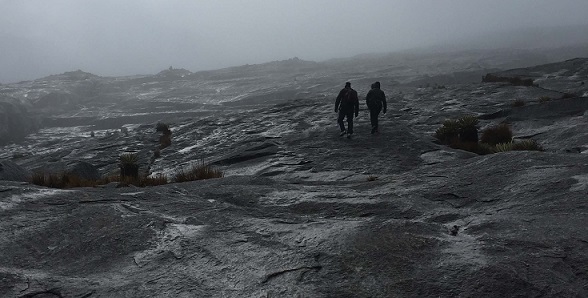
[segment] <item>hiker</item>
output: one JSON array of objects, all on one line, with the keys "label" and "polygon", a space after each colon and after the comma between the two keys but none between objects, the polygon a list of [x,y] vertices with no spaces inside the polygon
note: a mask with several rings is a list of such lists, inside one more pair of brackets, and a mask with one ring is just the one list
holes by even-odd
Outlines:
[{"label": "hiker", "polygon": [[[353,118],[358,116],[359,108],[359,103],[358,99],[357,92],[351,88],[351,82],[346,82],[344,87],[339,93],[336,99],[335,108],[335,112],[338,112],[338,123],[341,131],[340,136],[347,134],[347,138],[350,139],[353,132]],[[345,129],[344,120],[346,116],[348,125],[347,129]]]},{"label": "hiker", "polygon": [[380,82],[376,82],[371,85],[371,89],[368,93],[366,97],[366,103],[370,112],[370,120],[372,128],[371,133],[373,134],[378,132],[378,117],[381,110],[385,115],[387,110],[387,106],[385,94],[380,88]]}]

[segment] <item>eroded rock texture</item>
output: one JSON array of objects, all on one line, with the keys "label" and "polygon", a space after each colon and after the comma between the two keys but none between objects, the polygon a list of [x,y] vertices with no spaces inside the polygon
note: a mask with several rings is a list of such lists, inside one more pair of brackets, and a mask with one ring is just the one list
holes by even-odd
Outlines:
[{"label": "eroded rock texture", "polygon": [[[143,171],[171,175],[174,170],[203,161],[225,171],[224,178],[148,187],[51,189],[20,182],[0,181],[0,297],[187,297],[588,297],[588,173],[585,84],[581,84],[587,61],[578,59],[561,64],[517,70],[516,76],[533,77],[538,86],[515,86],[505,82],[416,87],[412,83],[425,78],[390,69],[358,73],[354,80],[368,82],[378,76],[390,98],[388,113],[381,116],[380,134],[370,135],[369,119],[363,103],[353,139],[339,138],[333,107],[340,77],[324,75],[313,63],[303,65],[295,77],[271,64],[260,70],[252,66],[203,74],[180,73],[167,81],[167,72],[155,76],[160,84],[196,84],[235,100],[168,118],[172,132],[172,145],[161,150],[161,157],[151,157],[159,139],[153,125],[126,125],[127,131],[100,130],[97,126],[50,130],[31,136],[27,143],[2,148],[2,155],[31,170],[55,161],[67,164],[82,160],[93,165],[82,167],[105,175],[116,171],[118,154],[129,151],[138,152]],[[534,139],[544,146],[546,152],[514,151],[482,156],[436,144],[431,135],[445,118],[479,114],[481,128],[508,121],[517,139]],[[283,82],[277,88],[258,87],[265,79]],[[527,102],[521,108],[511,105],[517,98]],[[159,89],[182,96],[180,88]],[[38,148],[37,152],[24,152],[24,146]],[[495,73],[507,77],[513,70]],[[356,88],[364,95],[368,85]],[[106,83],[100,90],[116,89]],[[137,89],[148,87],[127,83]],[[274,71],[268,78],[263,71]],[[88,135],[95,128],[97,136]]]}]

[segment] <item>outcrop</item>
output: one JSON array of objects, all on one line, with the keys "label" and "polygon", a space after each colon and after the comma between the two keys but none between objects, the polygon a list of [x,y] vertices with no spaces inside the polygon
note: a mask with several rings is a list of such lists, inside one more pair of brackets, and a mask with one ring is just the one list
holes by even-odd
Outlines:
[{"label": "outcrop", "polygon": [[[153,89],[127,82],[129,91],[144,88],[141,92],[152,103],[172,93],[167,104],[171,109],[177,99],[178,113],[162,119],[172,130],[172,144],[160,150],[160,157],[152,156],[159,143],[154,121],[147,124],[126,123],[125,130],[98,129],[82,126],[49,129],[31,136],[23,143],[0,148],[0,156],[30,170],[51,162],[89,162],[78,167],[82,173],[115,174],[119,154],[136,151],[143,170],[153,175],[170,173],[194,163],[205,162],[225,172],[222,178],[144,187],[52,189],[21,182],[0,180],[0,297],[224,297],[588,297],[588,138],[584,72],[588,59],[577,59],[559,64],[492,72],[498,76],[532,76],[535,85],[519,86],[504,82],[449,84],[441,88],[431,80],[429,87],[415,87],[412,82],[425,78],[419,74],[395,73],[388,68],[348,75],[347,79],[305,63],[304,73],[275,72],[267,78],[247,67],[213,73],[183,75],[181,85],[198,85],[219,103],[185,103],[189,92],[172,79]],[[517,151],[480,155],[437,144],[432,136],[445,118],[478,115],[481,128],[508,122],[516,139],[535,139],[546,151]],[[380,133],[372,135],[363,101],[353,139],[339,138],[333,97],[348,79],[364,95],[373,77],[380,80],[389,100],[388,113],[381,116]],[[290,90],[298,92],[295,99],[263,97]],[[220,104],[254,97],[266,99],[240,104]],[[136,105],[129,101],[118,108]],[[514,107],[515,99],[525,103]]]}]

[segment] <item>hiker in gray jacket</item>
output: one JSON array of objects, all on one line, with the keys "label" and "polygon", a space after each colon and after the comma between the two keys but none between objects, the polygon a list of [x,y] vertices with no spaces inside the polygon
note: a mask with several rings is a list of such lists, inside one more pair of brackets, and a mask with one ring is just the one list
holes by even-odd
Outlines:
[{"label": "hiker in gray jacket", "polygon": [[378,118],[381,111],[386,115],[387,108],[386,97],[384,92],[380,88],[380,82],[375,82],[372,86],[371,90],[368,93],[366,97],[366,103],[370,112],[370,120],[372,128],[371,133],[373,134],[378,132]]}]

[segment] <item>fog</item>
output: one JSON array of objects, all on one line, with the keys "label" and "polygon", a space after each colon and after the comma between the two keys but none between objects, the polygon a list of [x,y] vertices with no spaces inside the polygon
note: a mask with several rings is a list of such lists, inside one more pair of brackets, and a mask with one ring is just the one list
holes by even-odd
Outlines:
[{"label": "fog", "polygon": [[493,0],[398,0],[338,1],[332,0],[265,1],[257,0],[196,0],[123,0],[80,1],[76,0],[0,0],[0,83],[39,78],[43,76],[79,69],[103,76],[143,74],[155,73],[170,66],[196,71],[246,64],[252,64],[297,57],[301,59],[318,61],[363,53],[386,52],[451,43],[452,41],[478,37],[485,34],[531,28],[587,24],[588,0]]}]

